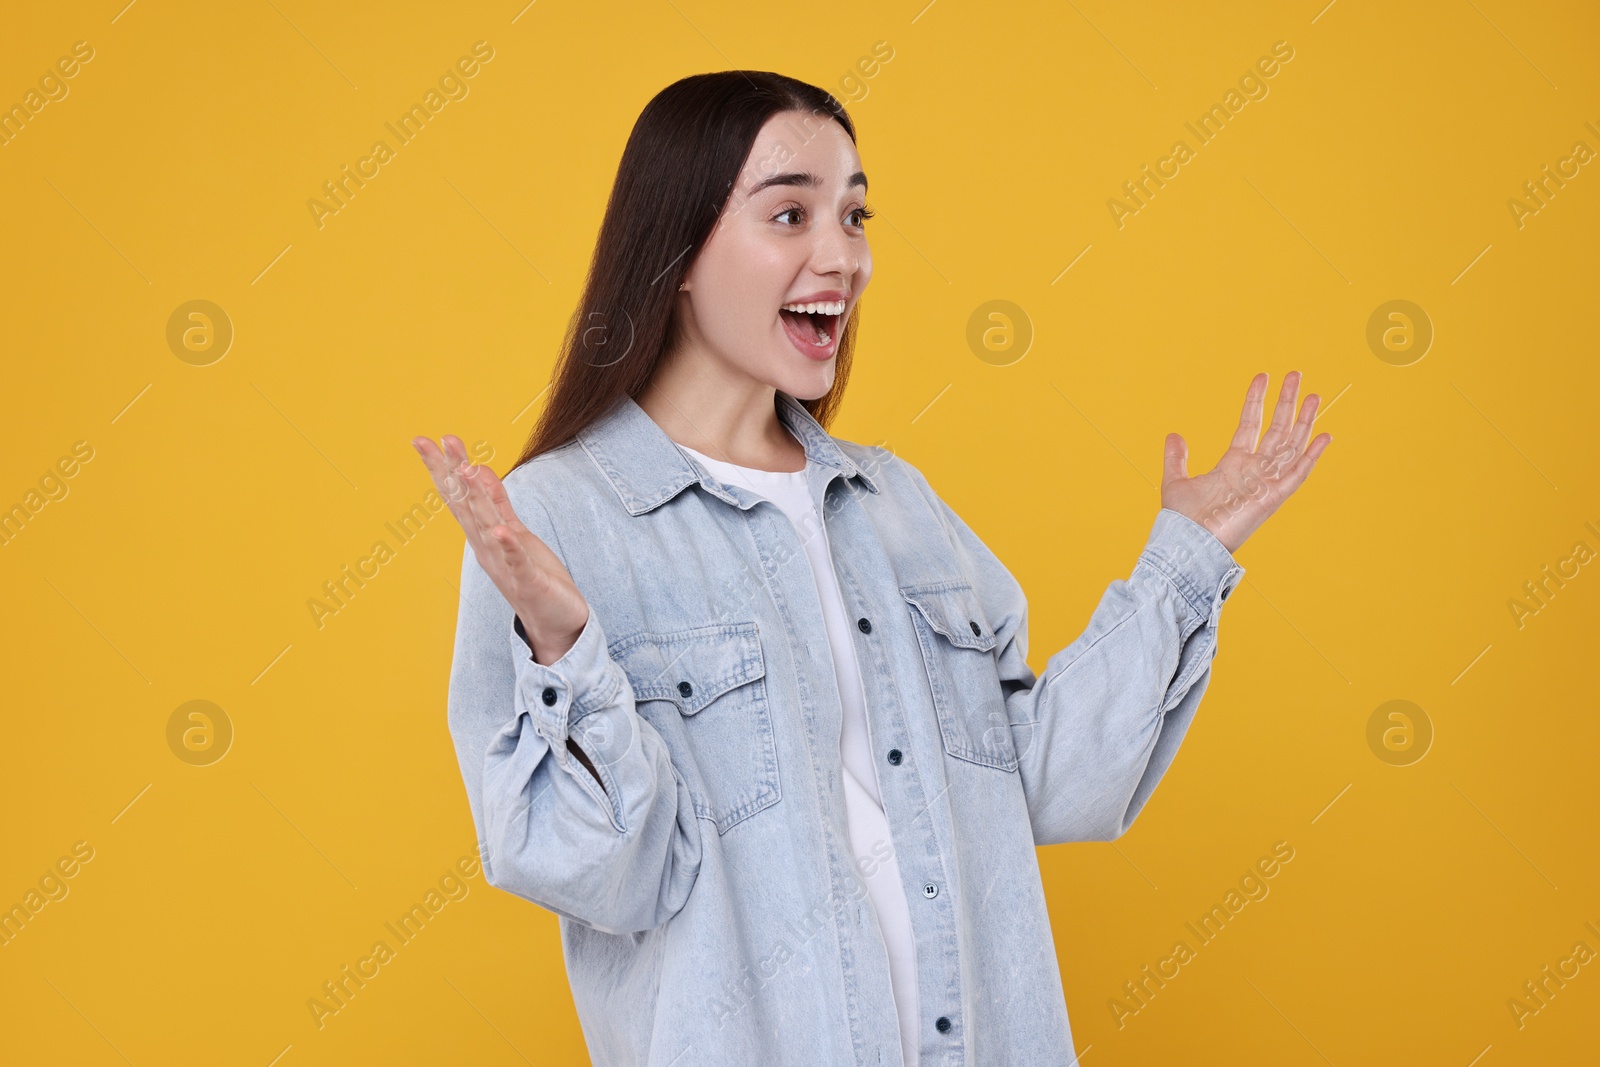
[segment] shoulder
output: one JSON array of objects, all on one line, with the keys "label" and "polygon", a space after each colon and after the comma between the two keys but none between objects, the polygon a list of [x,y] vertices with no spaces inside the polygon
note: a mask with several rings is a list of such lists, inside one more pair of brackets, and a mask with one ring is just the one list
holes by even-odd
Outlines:
[{"label": "shoulder", "polygon": [[862,489],[855,497],[860,504],[870,510],[884,542],[894,556],[896,570],[905,585],[921,585],[960,579],[975,583],[994,581],[994,575],[985,569],[993,557],[978,535],[935,490],[926,476],[916,465],[881,446],[866,446],[834,439],[839,446],[875,483],[878,494]]},{"label": "shoulder", "polygon": [[[890,509],[907,522],[929,524],[930,528],[942,531],[946,542],[957,550],[965,550],[967,538],[977,539],[978,535],[960,514],[933,486],[929,479],[916,465],[881,446],[868,446],[836,439],[836,444],[870,476],[879,490],[877,504]],[[863,491],[863,499],[873,496]]]},{"label": "shoulder", "polygon": [[500,478],[514,510],[523,523],[543,538],[548,530],[553,532],[553,516],[565,509],[561,507],[596,491],[597,470],[579,440],[574,439],[518,465]]},{"label": "shoulder", "polygon": [[926,477],[916,466],[882,445],[866,445],[834,437],[834,442],[872,481],[886,501],[895,502],[903,506],[926,506],[935,509],[938,499]]},{"label": "shoulder", "polygon": [[593,465],[579,440],[576,438],[519,464],[500,478],[514,499],[519,495],[530,497],[567,487],[576,480],[581,480]]}]

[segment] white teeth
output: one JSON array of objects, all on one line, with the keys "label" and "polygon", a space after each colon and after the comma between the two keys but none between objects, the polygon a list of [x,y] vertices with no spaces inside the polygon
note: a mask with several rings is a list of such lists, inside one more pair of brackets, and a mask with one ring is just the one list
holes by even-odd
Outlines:
[{"label": "white teeth", "polygon": [[781,309],[801,313],[817,313],[829,315],[839,315],[843,313],[845,308],[845,301],[820,302],[801,304],[797,303],[783,305]]}]

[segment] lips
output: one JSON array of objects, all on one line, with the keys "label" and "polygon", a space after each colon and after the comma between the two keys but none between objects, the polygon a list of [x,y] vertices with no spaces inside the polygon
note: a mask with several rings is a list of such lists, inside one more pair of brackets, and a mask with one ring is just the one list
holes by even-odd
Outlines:
[{"label": "lips", "polygon": [[[843,316],[800,313],[780,310],[779,314],[786,334],[797,350],[811,359],[824,360],[831,357],[836,350],[839,325]],[[820,336],[822,343],[817,343]]]}]

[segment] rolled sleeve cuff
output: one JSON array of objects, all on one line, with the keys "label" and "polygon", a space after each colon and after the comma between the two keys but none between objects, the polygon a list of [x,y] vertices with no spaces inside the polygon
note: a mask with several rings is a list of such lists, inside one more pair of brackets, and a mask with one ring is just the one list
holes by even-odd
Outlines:
[{"label": "rolled sleeve cuff", "polygon": [[1223,603],[1242,579],[1246,571],[1215,536],[1201,524],[1169,508],[1161,508],[1155,520],[1147,544],[1140,558],[1173,583],[1198,617],[1215,627],[1219,619]]},{"label": "rolled sleeve cuff", "polygon": [[592,606],[587,620],[574,645],[554,663],[547,666],[535,661],[519,618],[513,614],[513,626],[508,638],[513,644],[516,680],[515,707],[518,714],[527,713],[538,732],[557,747],[564,745],[571,727],[592,711],[606,706],[614,700],[622,677],[621,671],[609,655],[604,631]]}]

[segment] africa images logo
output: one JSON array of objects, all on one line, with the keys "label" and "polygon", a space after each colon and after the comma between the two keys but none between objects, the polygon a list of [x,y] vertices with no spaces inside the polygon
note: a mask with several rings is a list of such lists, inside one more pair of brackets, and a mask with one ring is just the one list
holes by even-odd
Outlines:
[{"label": "africa images logo", "polygon": [[[1270,55],[1262,55],[1238,80],[1238,88],[1229,88],[1219,103],[1213,103],[1196,121],[1184,123],[1200,147],[1210,144],[1250,102],[1264,100],[1270,92],[1268,81],[1279,73],[1281,64],[1288,64],[1296,56],[1293,47],[1285,40],[1274,42]],[[1197,157],[1197,149],[1181,138],[1173,143],[1168,155],[1157,160],[1154,167],[1144,163],[1142,176],[1122,183],[1126,199],[1108,198],[1106,205],[1118,230],[1125,228],[1125,218],[1138,214],[1169,180],[1176,178],[1184,165]]]}]

